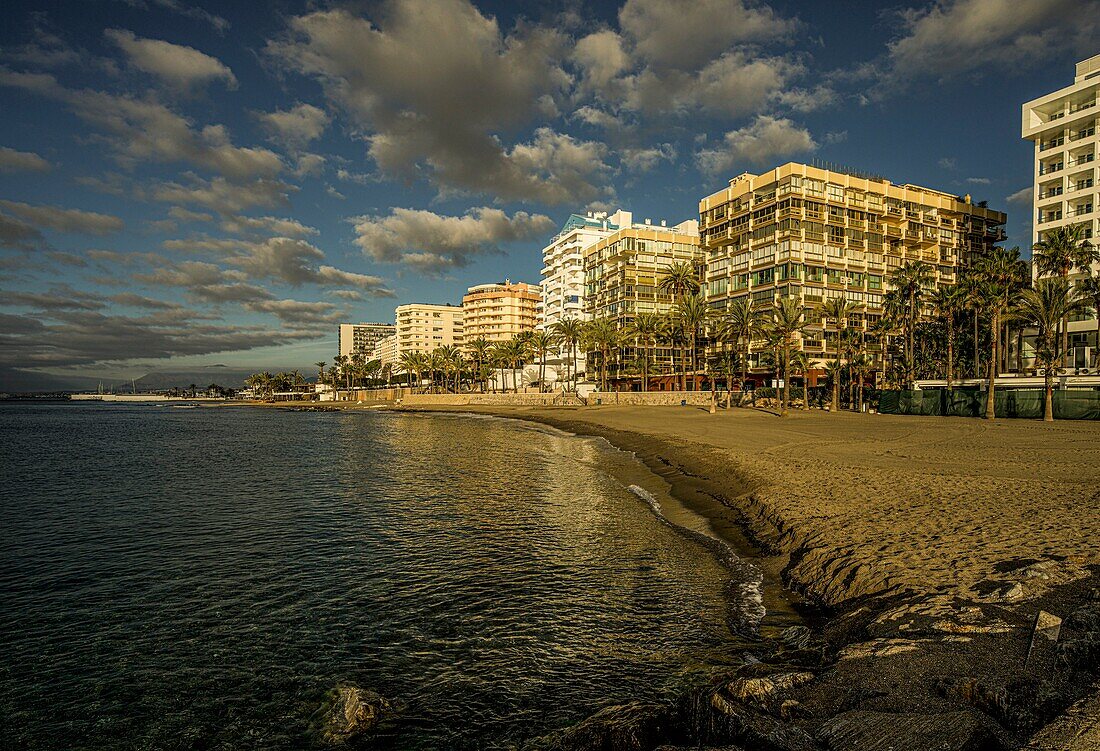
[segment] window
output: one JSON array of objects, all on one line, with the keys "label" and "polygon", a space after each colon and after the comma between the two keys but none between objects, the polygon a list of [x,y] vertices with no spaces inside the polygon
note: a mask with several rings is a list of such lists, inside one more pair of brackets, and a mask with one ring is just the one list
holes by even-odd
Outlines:
[{"label": "window", "polygon": [[842,186],[830,183],[827,187],[827,197],[829,201],[844,202],[845,192]]}]

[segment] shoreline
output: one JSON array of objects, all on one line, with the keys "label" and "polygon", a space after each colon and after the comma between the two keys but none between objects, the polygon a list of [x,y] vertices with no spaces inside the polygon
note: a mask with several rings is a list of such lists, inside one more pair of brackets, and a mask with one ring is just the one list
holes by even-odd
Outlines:
[{"label": "shoreline", "polygon": [[[1047,470],[995,462],[944,467],[943,460],[969,448],[980,463],[986,450],[1031,453],[1035,445],[1079,461],[1096,457],[1097,426],[1068,423],[1052,428],[936,418],[797,415],[788,422],[743,409],[714,415],[693,408],[396,406],[396,411],[476,413],[536,422],[583,436],[596,436],[633,455],[672,486],[678,500],[709,519],[721,538],[757,547],[752,561],[766,565],[765,576],[804,596],[817,616],[811,633],[792,645],[779,638],[760,664],[718,679],[694,703],[704,704],[705,728],[692,728],[690,742],[708,745],[737,742],[761,749],[878,748],[1006,748],[1085,749],[1100,737],[1095,680],[1100,640],[1100,573],[1098,499],[1085,494],[1070,517],[1056,504],[1036,509],[1034,524],[1027,515],[1011,516],[1012,494],[1038,505],[1053,483],[1065,483],[1067,475],[1052,456]],[[839,486],[868,498],[915,491],[910,503],[874,510],[870,536],[897,533],[878,552],[856,528],[861,514],[840,507],[852,529],[829,524],[830,499],[814,501],[797,477],[808,469],[848,473]],[[597,748],[582,739],[619,737],[628,727],[671,727],[684,718],[657,717],[655,708],[603,712],[564,734],[555,748]],[[1034,664],[1024,665],[1036,613],[1041,609],[1063,616],[1061,642]],[[932,503],[944,489],[956,505],[999,492],[1007,497],[975,512],[979,525],[961,531],[929,514],[934,510],[950,518],[951,507]],[[840,448],[852,432],[872,434],[871,460],[854,463]],[[991,540],[990,530],[1003,517],[1011,517],[996,534],[1009,530],[1043,539]],[[917,536],[933,540],[955,534],[943,549],[921,548]],[[1082,488],[1100,487],[1092,474],[1077,478]],[[1081,696],[1083,711],[1062,713]],[[962,445],[947,454],[936,448],[954,443]],[[332,404],[334,410],[374,408]],[[654,744],[676,739],[656,734]],[[754,446],[753,431],[767,439]]]}]

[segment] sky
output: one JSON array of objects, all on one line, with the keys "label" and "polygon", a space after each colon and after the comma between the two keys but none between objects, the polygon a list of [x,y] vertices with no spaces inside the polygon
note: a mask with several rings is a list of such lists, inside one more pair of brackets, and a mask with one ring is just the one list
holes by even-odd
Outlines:
[{"label": "sky", "polygon": [[393,320],[393,307],[404,302],[459,303],[467,285],[507,279],[538,283],[542,248],[572,211],[628,209],[639,219],[697,219],[698,200],[741,173],[814,158],[983,200],[1008,214],[1008,245],[1030,245],[1031,146],[1020,139],[1021,103],[1071,83],[1075,61],[1100,53],[1100,0],[943,0],[896,4],[861,2],[758,2],[754,0],[626,0],[620,3],[393,0],[386,2],[201,2],[197,0],[101,0],[9,2],[0,32],[0,375],[0,383],[38,373],[124,379],[153,370],[217,364],[251,368],[302,368],[335,355],[338,322]]}]

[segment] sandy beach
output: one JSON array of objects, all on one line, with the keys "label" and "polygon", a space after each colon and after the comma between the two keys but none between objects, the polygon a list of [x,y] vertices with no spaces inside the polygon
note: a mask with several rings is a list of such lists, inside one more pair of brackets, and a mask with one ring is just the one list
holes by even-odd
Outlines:
[{"label": "sandy beach", "polygon": [[[825,749],[932,751],[1002,749],[1081,750],[1100,748],[1097,681],[1100,665],[1100,424],[794,412],[786,419],[754,409],[708,411],[697,407],[595,407],[405,406],[398,408],[473,412],[541,422],[579,434],[600,436],[635,455],[671,483],[673,493],[711,520],[714,529],[742,547],[747,537],[766,576],[814,605],[814,628],[765,635],[758,662],[722,677],[670,717],[661,709],[635,707],[601,713],[546,747],[559,749],[675,747],[676,727],[690,716],[692,747],[723,746],[782,751]],[[1040,634],[1032,648],[1033,627],[1041,610],[1059,621],[1057,643]]]},{"label": "sandy beach", "polygon": [[[800,732],[760,748],[1002,748],[1095,749],[1095,702],[1035,735],[1074,699],[1095,692],[1100,580],[1100,423],[1053,423],[793,412],[787,420],[753,409],[708,411],[689,407],[528,408],[527,407],[448,407],[538,421],[583,434],[599,435],[636,455],[671,481],[674,490],[714,520],[716,529],[743,530],[769,555],[760,565],[830,614],[816,644],[825,658],[814,666],[796,649],[778,648],[777,670],[811,669],[815,680],[786,690],[761,706]],[[1058,646],[1026,660],[1036,616],[1041,609],[1063,619]],[[754,732],[738,726],[735,737],[752,741]],[[735,677],[709,698],[734,691]]]}]

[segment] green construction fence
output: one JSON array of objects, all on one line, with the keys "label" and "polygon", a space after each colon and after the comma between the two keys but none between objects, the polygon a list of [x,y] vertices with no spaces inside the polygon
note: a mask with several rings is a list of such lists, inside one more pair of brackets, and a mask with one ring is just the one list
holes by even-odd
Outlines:
[{"label": "green construction fence", "polygon": [[[883,390],[879,396],[878,411],[884,414],[974,417],[985,416],[987,392],[974,388],[958,388],[950,390],[942,388],[915,390]],[[1044,389],[1014,389],[1002,388],[995,391],[995,413],[998,418],[1042,419],[1044,407]],[[1100,420],[1100,390],[1091,389],[1057,389],[1053,392],[1052,406],[1055,419]]]}]

